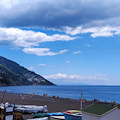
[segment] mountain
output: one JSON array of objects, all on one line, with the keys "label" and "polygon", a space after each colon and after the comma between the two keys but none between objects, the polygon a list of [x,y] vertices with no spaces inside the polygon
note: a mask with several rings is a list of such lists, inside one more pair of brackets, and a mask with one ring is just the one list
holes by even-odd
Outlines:
[{"label": "mountain", "polygon": [[41,76],[37,74],[34,72],[30,71],[16,63],[17,62],[12,61],[0,56],[0,86],[13,86],[28,85],[54,85],[53,83],[47,80]]}]

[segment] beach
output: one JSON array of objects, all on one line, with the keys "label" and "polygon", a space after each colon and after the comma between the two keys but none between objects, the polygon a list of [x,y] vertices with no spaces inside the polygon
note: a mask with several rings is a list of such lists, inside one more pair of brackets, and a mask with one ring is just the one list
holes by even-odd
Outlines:
[{"label": "beach", "polygon": [[[47,94],[39,95],[32,93],[34,94],[26,94],[20,93],[22,94],[16,93],[10,93],[6,92],[5,95],[3,91],[2,93],[1,91],[0,96],[1,103],[5,103],[8,102],[9,104],[22,105],[33,105],[42,106],[47,105],[47,107],[48,113],[55,112],[63,112],[69,110],[80,110],[81,106],[80,107],[80,102],[81,100],[79,99],[63,98],[61,98],[57,96],[47,96]],[[82,107],[83,109],[94,103],[98,102],[104,104],[110,104],[112,103],[105,102],[101,102],[95,99],[91,101],[83,99],[82,98]],[[30,118],[28,119],[33,118],[33,114],[23,114],[22,117],[23,115],[23,120]],[[2,102],[2,100],[4,94],[4,98]],[[111,104],[115,104],[117,103],[113,103]]]},{"label": "beach", "polygon": [[3,103],[7,102],[11,104],[22,105],[35,105],[42,106],[47,105],[48,111],[49,112],[56,112],[65,111],[69,109],[75,109],[79,110],[80,108],[80,100],[67,98],[58,98],[54,96],[51,97],[47,96],[34,95],[26,94],[10,93],[6,93],[4,97]]},{"label": "beach", "polygon": [[[47,105],[48,112],[63,112],[69,110],[80,110],[80,100],[78,99],[62,98],[57,97],[59,96],[50,96],[44,95],[40,96],[42,95],[28,94],[24,94],[20,93],[22,94],[14,93],[6,93],[4,97],[3,102],[4,103],[8,102],[9,104],[24,105],[35,105],[42,106]],[[85,101],[87,102],[83,102],[83,108],[84,108],[91,104],[93,102],[91,101]],[[27,118],[31,118],[34,116],[32,115],[23,115],[24,120]],[[3,96],[2,94],[4,93],[1,93],[0,99],[1,101]]]}]

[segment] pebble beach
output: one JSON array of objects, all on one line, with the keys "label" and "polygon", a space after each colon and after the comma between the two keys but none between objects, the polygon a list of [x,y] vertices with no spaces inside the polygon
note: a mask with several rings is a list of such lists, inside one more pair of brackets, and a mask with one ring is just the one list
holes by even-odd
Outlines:
[{"label": "pebble beach", "polygon": [[[9,104],[22,105],[35,105],[42,106],[47,105],[47,108],[49,113],[54,112],[63,112],[69,110],[80,110],[81,106],[80,105],[80,99],[63,98],[61,98],[57,97],[59,96],[47,96],[47,94],[41,95],[30,94],[26,94],[20,93],[22,94],[16,93],[5,93],[3,101],[0,102],[4,103],[8,102]],[[83,109],[93,103],[97,101],[92,101],[84,100],[82,105]],[[23,115],[23,119],[25,120],[29,118],[33,118],[33,115]],[[3,93],[1,93],[0,98],[1,101],[3,97]],[[110,104],[109,102],[108,104]]]},{"label": "pebble beach", "polygon": [[[42,106],[47,105],[47,108],[49,113],[54,112],[63,112],[69,110],[80,110],[80,100],[78,99],[62,98],[57,97],[59,96],[50,96],[44,95],[40,96],[42,95],[29,94],[25,94],[11,93],[5,93],[3,101],[0,102],[4,103],[8,102],[9,104],[22,105],[35,105]],[[93,102],[91,101],[87,101],[83,103],[83,108],[91,104]],[[33,115],[23,115],[24,120],[28,118],[33,118]],[[0,98],[1,101],[3,97],[3,93],[1,93]]]}]

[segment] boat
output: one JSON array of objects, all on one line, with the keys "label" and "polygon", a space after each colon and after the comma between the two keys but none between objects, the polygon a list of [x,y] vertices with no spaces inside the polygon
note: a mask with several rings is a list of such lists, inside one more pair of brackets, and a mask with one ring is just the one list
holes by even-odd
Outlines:
[{"label": "boat", "polygon": [[16,105],[15,111],[18,111],[24,113],[33,113],[46,112],[48,111],[47,108],[46,104],[45,106],[43,106],[29,105]]},{"label": "boat", "polygon": [[49,119],[52,120],[65,120],[65,117],[63,116],[50,116]]},{"label": "boat", "polygon": [[55,117],[59,116],[63,116],[64,118],[64,116],[63,112],[56,112],[54,113],[40,113],[34,114],[33,118],[39,118],[46,117],[57,116]]},{"label": "boat", "polygon": [[45,118],[40,118],[28,119],[26,120],[49,120],[48,117],[43,117]]},{"label": "boat", "polygon": [[82,96],[83,94],[81,89],[81,96],[80,100],[81,106],[80,104],[81,110],[80,111],[76,110],[70,110],[63,112],[65,117],[65,120],[82,120],[82,111],[81,113],[82,109]]},{"label": "boat", "polygon": [[63,112],[56,112],[54,113],[47,113],[48,116],[64,116]]},{"label": "boat", "polygon": [[70,111],[66,111],[64,112],[65,120],[82,120],[82,116],[81,111],[75,110],[68,110]]}]

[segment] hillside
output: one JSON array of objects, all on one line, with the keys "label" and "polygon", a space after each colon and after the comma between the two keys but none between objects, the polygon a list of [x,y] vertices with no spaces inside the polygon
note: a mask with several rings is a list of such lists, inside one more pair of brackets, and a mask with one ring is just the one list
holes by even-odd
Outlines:
[{"label": "hillside", "polygon": [[11,86],[26,85],[55,85],[41,76],[31,71],[30,71],[16,63],[17,62],[12,61],[0,56],[0,86]]}]

